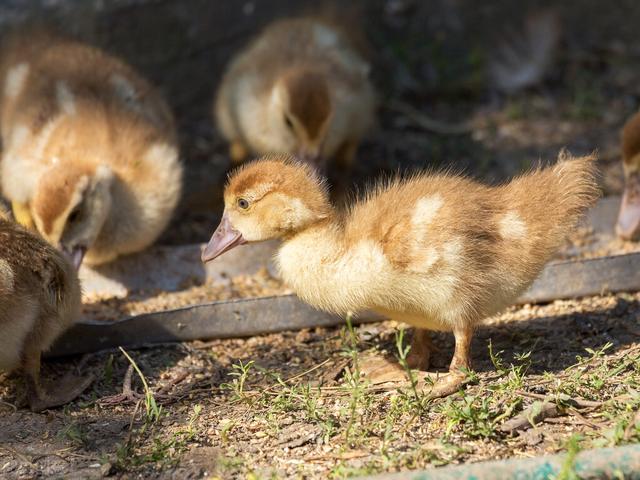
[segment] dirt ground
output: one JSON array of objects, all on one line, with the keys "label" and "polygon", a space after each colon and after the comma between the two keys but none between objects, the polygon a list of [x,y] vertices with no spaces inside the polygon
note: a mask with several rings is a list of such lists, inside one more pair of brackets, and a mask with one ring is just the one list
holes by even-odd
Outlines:
[{"label": "dirt ground", "polygon": [[[373,358],[402,357],[396,339],[402,326],[392,322],[274,334],[251,338],[167,345],[127,352],[131,361],[119,350],[45,362],[43,377],[52,380],[68,372],[94,373],[98,380],[79,400],[63,408],[36,415],[23,408],[21,380],[11,375],[0,376],[0,479],[48,478],[332,478],[424,468],[507,457],[525,457],[640,441],[640,294],[631,293],[516,307],[489,321],[478,331],[473,344],[474,370],[464,391],[446,399],[428,400],[426,387],[413,388],[412,383],[371,384],[359,373]],[[417,1],[372,1],[366,30],[374,46],[376,80],[382,95],[378,126],[364,142],[349,182],[362,185],[373,175],[405,169],[453,165],[487,181],[498,182],[539,161],[552,161],[564,145],[578,155],[598,150],[604,194],[619,194],[622,187],[618,131],[640,103],[638,45],[621,22],[634,23],[622,8],[612,20],[597,10],[597,2],[586,1],[582,17],[592,30],[568,21],[554,64],[541,83],[519,92],[505,95],[486,81],[478,64],[491,53],[488,41],[466,48],[479,23],[492,28],[490,4],[499,12],[506,2],[489,2],[477,11],[454,15],[452,6],[463,2],[438,1],[425,11]],[[225,146],[211,127],[205,102],[193,100],[211,94],[211,83],[183,92],[175,86],[201,64],[185,62],[182,77],[169,71],[166,89],[179,116],[185,156],[196,179],[209,171],[219,185],[229,164]],[[198,192],[164,236],[163,243],[202,242],[208,238],[219,214],[219,190],[209,190],[205,209]],[[263,276],[220,287],[199,287],[197,301],[278,292],[283,286]],[[452,352],[453,336],[437,334],[433,372],[445,372]],[[134,300],[129,305],[113,302],[95,308],[96,315],[113,316],[148,311],[148,305]],[[153,79],[163,79],[162,61],[140,63]],[[104,43],[135,23],[121,24],[114,21]],[[113,48],[132,60],[137,52],[123,42]],[[178,293],[152,308],[170,308],[182,301]],[[636,245],[620,243],[606,253],[634,250]],[[207,58],[209,50],[195,50],[189,59]],[[235,47],[243,41],[244,33],[228,41]],[[210,60],[218,66],[227,58],[221,54]],[[173,2],[155,2],[160,12]],[[242,24],[242,33],[256,28]],[[540,420],[534,428],[526,419]],[[136,10],[132,1],[125,13]]]},{"label": "dirt ground", "polygon": [[[111,474],[117,478],[333,478],[509,457],[529,457],[571,449],[616,445],[640,440],[638,418],[640,379],[640,294],[626,294],[514,308],[490,321],[477,332],[473,345],[474,371],[464,392],[443,400],[428,400],[424,389],[413,390],[410,383],[371,384],[357,373],[374,357],[398,356],[396,323],[388,322],[346,328],[307,330],[244,339],[198,342],[152,348],[129,353],[146,380],[151,395],[145,399],[143,386],[133,371],[133,394],[129,400],[121,393],[129,361],[118,351],[95,354],[83,360],[82,372],[93,371],[99,379],[82,399],[62,409],[36,415],[10,405],[20,403],[20,382],[11,378],[1,383],[0,452],[0,477],[9,478],[57,477],[62,478],[97,478]],[[446,372],[453,344],[451,334],[436,334],[435,371]],[[46,363],[46,375],[59,375],[76,367],[78,360]],[[526,419],[550,407],[554,412],[532,429]],[[524,420],[522,431],[513,426],[513,418]]]}]

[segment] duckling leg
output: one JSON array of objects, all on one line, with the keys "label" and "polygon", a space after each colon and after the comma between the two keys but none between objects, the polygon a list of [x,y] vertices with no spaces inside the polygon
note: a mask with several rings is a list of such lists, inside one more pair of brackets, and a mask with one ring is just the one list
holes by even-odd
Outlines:
[{"label": "duckling leg", "polygon": [[410,368],[424,371],[428,370],[430,363],[430,359],[432,348],[431,336],[428,330],[416,328],[414,331],[410,351],[407,358],[407,362]]},{"label": "duckling leg", "polygon": [[464,384],[466,377],[465,370],[470,370],[470,350],[473,331],[472,326],[465,326],[460,328],[454,329],[455,345],[455,350],[453,358],[450,364],[449,373],[445,377],[438,379],[429,393],[430,397],[435,398],[444,397],[452,394],[458,391]]},{"label": "duckling leg", "polygon": [[233,163],[236,164],[240,163],[245,160],[248,155],[248,151],[242,142],[238,140],[235,140],[230,143],[229,150],[229,154]]},{"label": "duckling leg", "polygon": [[15,220],[20,224],[27,228],[32,229],[34,228],[34,225],[28,205],[20,202],[12,201],[12,209]]},{"label": "duckling leg", "polygon": [[65,377],[55,388],[56,394],[45,392],[40,383],[40,377],[41,355],[39,342],[32,340],[27,346],[23,354],[23,368],[27,390],[28,401],[30,408],[33,412],[39,412],[43,410],[67,404],[76,398],[93,383],[94,379],[92,375],[80,378],[69,376]]}]

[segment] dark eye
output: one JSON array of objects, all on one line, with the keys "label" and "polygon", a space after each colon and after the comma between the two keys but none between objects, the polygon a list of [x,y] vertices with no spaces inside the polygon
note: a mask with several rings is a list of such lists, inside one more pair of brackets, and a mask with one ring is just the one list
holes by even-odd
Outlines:
[{"label": "dark eye", "polygon": [[249,203],[247,200],[243,198],[239,198],[237,201],[237,203],[238,207],[242,209],[246,209],[249,207]]},{"label": "dark eye", "polygon": [[67,221],[69,223],[73,223],[77,221],[80,217],[80,210],[79,208],[75,208],[68,216]]},{"label": "dark eye", "polygon": [[287,115],[285,113],[284,118],[284,120],[287,127],[292,130],[293,128],[293,124],[291,118]]}]

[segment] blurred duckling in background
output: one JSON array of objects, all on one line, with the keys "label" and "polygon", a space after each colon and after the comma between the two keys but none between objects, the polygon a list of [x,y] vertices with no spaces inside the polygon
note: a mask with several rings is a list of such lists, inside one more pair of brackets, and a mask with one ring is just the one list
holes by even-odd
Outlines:
[{"label": "blurred duckling in background", "polygon": [[312,17],[304,17],[277,21],[268,26],[257,38],[230,63],[222,79],[214,105],[214,115],[221,133],[230,143],[230,156],[234,162],[243,161],[249,154],[284,153],[294,155],[323,168],[327,159],[332,158],[345,167],[351,166],[360,139],[373,123],[375,104],[374,90],[369,79],[370,67],[345,31],[336,24]]},{"label": "blurred duckling in background", "polygon": [[3,145],[1,178],[3,195],[11,201],[16,219],[24,225],[32,225],[51,243],[69,254],[78,267],[85,257],[88,264],[99,264],[110,261],[120,255],[139,251],[150,245],[165,228],[179,200],[182,177],[173,119],[168,106],[158,93],[128,65],[95,48],[42,31],[12,34],[5,44],[0,61],[0,80],[3,86],[0,96],[0,131]]},{"label": "blurred duckling in background", "polygon": [[242,166],[231,176],[224,193],[225,209],[221,222],[203,253],[202,260],[208,262],[237,245],[280,237],[283,242],[276,257],[283,280],[305,301],[320,309],[342,315],[369,309],[417,327],[409,360],[413,368],[427,369],[429,365],[429,339],[427,330],[452,331],[455,337],[455,350],[449,373],[435,384],[430,395],[441,396],[455,392],[465,380],[464,370],[470,368],[470,345],[474,328],[481,320],[498,312],[513,302],[530,285],[584,211],[597,197],[594,157],[569,158],[563,153],[555,166],[533,171],[499,187],[488,187],[465,178],[449,174],[420,174],[379,185],[343,213],[338,213],[328,200],[326,182],[310,167],[281,156],[271,157]]},{"label": "blurred duckling in background", "polygon": [[623,166],[625,178],[625,187],[616,227],[616,231],[619,236],[626,240],[636,240],[640,239],[640,112],[632,116],[625,125],[622,132],[622,148]]},{"label": "blurred duckling in background", "polygon": [[55,339],[77,319],[80,311],[81,297],[80,285],[74,267],[63,254],[49,244],[38,235],[7,219],[6,215],[0,211],[0,371],[22,370],[26,382],[28,402],[32,410],[39,411],[68,403],[82,393],[92,382],[92,377],[63,382],[56,386],[55,393],[44,391],[40,383],[40,373],[41,353],[49,348]]}]

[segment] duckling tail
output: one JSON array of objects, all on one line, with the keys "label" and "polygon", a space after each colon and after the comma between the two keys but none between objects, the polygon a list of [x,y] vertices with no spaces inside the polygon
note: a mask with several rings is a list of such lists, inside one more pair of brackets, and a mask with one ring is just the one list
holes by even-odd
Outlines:
[{"label": "duckling tail", "polygon": [[557,164],[551,168],[552,176],[549,182],[549,188],[555,189],[558,200],[556,204],[560,214],[565,217],[571,222],[575,222],[584,211],[595,203],[601,193],[597,183],[597,158],[595,154],[581,157],[572,157],[564,148],[559,154]]},{"label": "duckling tail", "polygon": [[597,182],[596,165],[597,158],[595,154],[581,157],[573,157],[563,149],[559,154],[557,163],[553,166],[536,170],[519,177],[504,187],[507,204],[521,215],[527,226],[529,240],[542,256],[549,255],[561,246],[567,235],[587,209],[594,204],[600,194]]}]

